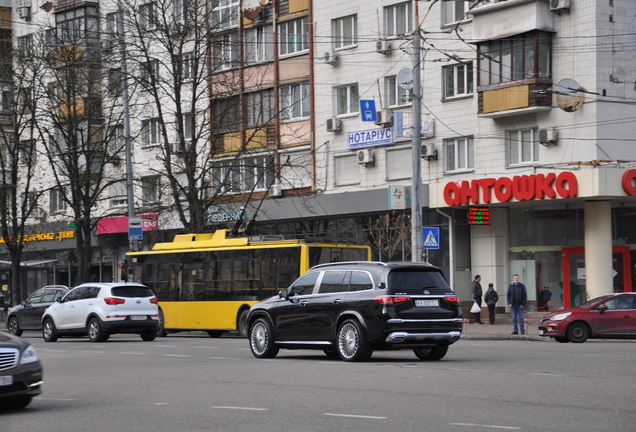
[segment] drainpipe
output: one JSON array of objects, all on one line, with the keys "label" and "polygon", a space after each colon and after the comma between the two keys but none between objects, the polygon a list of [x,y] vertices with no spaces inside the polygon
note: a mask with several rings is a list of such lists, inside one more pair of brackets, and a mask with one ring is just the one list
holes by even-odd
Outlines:
[{"label": "drainpipe", "polygon": [[454,254],[454,223],[453,219],[450,215],[445,213],[438,209],[435,209],[438,213],[448,218],[449,228],[449,281],[451,289],[455,292],[454,282],[455,278],[454,273],[455,273]]}]

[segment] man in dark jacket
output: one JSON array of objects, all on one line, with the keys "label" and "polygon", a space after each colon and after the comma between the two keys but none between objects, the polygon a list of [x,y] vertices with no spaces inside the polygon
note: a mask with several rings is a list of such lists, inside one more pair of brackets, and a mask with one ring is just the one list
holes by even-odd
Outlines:
[{"label": "man in dark jacket", "polygon": [[484,296],[484,301],[488,307],[489,315],[489,324],[494,326],[495,322],[495,314],[496,304],[499,298],[498,293],[494,289],[493,283],[489,283],[488,288]]},{"label": "man in dark jacket", "polygon": [[[480,284],[481,276],[476,274],[474,281],[472,283],[472,298],[474,302],[481,308],[482,296],[483,295],[482,288]],[[474,315],[474,324],[482,324],[480,317],[480,312],[476,312]]]},{"label": "man in dark jacket", "polygon": [[513,277],[513,282],[509,285],[507,293],[507,302],[511,310],[511,314],[513,323],[513,330],[512,334],[514,335],[518,334],[518,327],[517,320],[519,320],[519,324],[522,336],[525,334],[524,321],[524,309],[527,299],[527,292],[524,284],[519,281],[519,277],[516,273]]}]

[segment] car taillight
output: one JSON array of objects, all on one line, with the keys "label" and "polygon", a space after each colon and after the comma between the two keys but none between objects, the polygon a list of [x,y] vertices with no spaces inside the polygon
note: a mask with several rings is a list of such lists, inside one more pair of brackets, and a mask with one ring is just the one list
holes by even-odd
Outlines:
[{"label": "car taillight", "polygon": [[448,302],[460,304],[460,298],[457,296],[446,296],[445,295],[444,300]]},{"label": "car taillight", "polygon": [[155,304],[159,303],[158,302],[158,299],[155,297],[154,297],[150,299],[150,303]]},{"label": "car taillight", "polygon": [[105,303],[111,305],[123,304],[125,303],[125,299],[119,298],[104,298]]},{"label": "car taillight", "polygon": [[409,296],[379,296],[374,298],[375,303],[386,304],[397,304],[412,300]]}]

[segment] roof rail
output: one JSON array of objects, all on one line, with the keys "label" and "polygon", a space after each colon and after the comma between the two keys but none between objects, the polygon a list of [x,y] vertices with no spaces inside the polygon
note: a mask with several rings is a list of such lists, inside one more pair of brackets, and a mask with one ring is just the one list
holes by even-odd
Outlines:
[{"label": "roof rail", "polygon": [[364,264],[368,265],[372,265],[387,266],[387,264],[383,262],[373,261],[338,261],[340,262],[335,262],[320,264],[313,266],[312,269],[317,268],[325,267],[326,266],[349,265],[360,265]]}]

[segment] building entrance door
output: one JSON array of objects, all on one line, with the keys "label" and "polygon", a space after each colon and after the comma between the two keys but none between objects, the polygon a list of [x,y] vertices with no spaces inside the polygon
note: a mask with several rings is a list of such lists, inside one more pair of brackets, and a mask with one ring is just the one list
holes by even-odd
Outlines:
[{"label": "building entrance door", "polygon": [[[578,248],[562,248],[562,269],[563,291],[563,303],[565,308],[575,307],[589,300],[586,289],[585,259],[584,248],[580,247]],[[607,282],[606,292],[623,292],[632,291],[630,268],[630,248],[627,246],[612,247],[614,276],[612,281]]]}]

